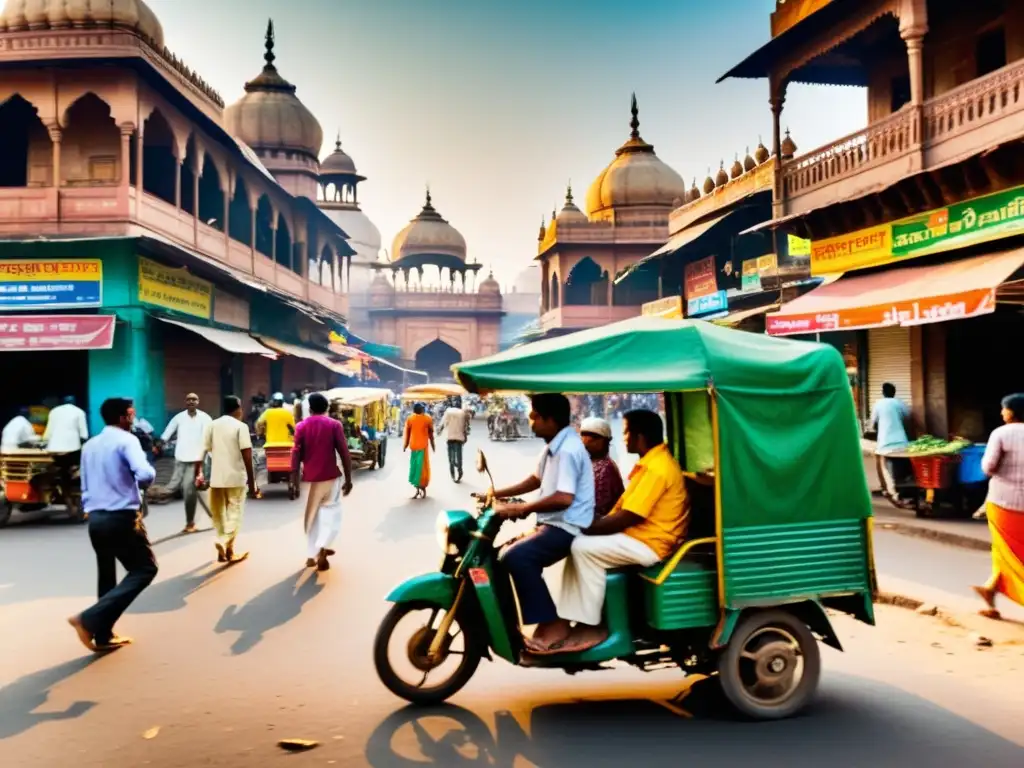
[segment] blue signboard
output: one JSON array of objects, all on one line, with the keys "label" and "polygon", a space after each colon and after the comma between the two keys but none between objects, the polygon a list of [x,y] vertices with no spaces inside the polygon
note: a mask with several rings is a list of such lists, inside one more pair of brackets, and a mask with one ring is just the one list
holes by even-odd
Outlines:
[{"label": "blue signboard", "polygon": [[51,309],[82,307],[99,307],[102,302],[102,261],[90,260],[58,260],[40,261],[12,260],[0,261],[0,311]]},{"label": "blue signboard", "polygon": [[687,310],[687,316],[691,317],[726,311],[728,307],[727,293],[724,289],[712,294],[691,299],[688,301]]}]

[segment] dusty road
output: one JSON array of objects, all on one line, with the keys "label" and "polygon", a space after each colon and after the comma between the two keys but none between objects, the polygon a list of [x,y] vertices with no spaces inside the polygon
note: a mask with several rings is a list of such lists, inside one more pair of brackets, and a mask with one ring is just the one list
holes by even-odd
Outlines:
[{"label": "dusty road", "polygon": [[[63,619],[88,604],[94,589],[94,564],[83,528],[57,523],[16,525],[0,533],[0,766],[263,766],[287,759],[290,766],[612,766],[678,764],[683,760],[732,765],[753,761],[802,766],[892,766],[922,763],[1016,768],[1024,764],[1024,735],[1018,721],[1024,706],[1024,645],[976,650],[965,632],[896,608],[879,607],[879,627],[872,629],[841,618],[836,625],[847,654],[826,650],[820,698],[805,716],[777,724],[738,723],[731,719],[706,684],[690,686],[673,671],[647,675],[627,668],[570,677],[561,672],[514,668],[502,662],[486,663],[451,706],[427,712],[406,709],[377,682],[371,660],[371,643],[389,588],[402,579],[438,566],[433,520],[439,507],[464,507],[467,492],[485,487],[474,475],[458,488],[445,477],[443,451],[436,455],[432,500],[413,503],[399,452],[393,447],[384,471],[359,473],[356,489],[348,500],[335,567],[322,575],[305,569],[299,505],[274,490],[248,506],[244,541],[252,559],[228,570],[215,567],[211,533],[176,538],[183,521],[180,503],[154,509],[149,522],[162,572],[118,628],[136,639],[135,645],[101,659],[85,656]],[[531,469],[539,443],[487,446],[496,475],[514,480]],[[914,575],[926,580],[943,569],[942,548],[914,552]],[[321,746],[304,755],[284,755],[275,744],[283,738],[313,739]],[[906,538],[882,532],[882,561],[899,560]]]}]

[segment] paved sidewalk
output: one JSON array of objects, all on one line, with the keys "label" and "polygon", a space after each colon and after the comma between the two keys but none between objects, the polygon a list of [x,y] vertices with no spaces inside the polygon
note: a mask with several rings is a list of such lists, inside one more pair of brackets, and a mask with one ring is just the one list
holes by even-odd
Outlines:
[{"label": "paved sidewalk", "polygon": [[991,535],[987,522],[975,520],[971,518],[918,518],[913,510],[900,510],[880,497],[873,497],[873,505],[876,529],[883,529],[909,535],[933,539],[947,544],[986,552],[991,549]]}]

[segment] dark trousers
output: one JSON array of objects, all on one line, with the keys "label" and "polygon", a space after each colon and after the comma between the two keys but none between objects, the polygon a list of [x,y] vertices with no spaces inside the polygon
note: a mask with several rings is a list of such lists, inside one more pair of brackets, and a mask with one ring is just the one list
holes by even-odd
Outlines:
[{"label": "dark trousers", "polygon": [[453,478],[457,479],[463,477],[463,453],[464,443],[460,441],[449,440],[447,443],[449,467]]},{"label": "dark trousers", "polygon": [[570,554],[574,535],[560,528],[542,524],[531,533],[507,547],[500,556],[500,560],[511,576],[520,605],[524,625],[552,622],[558,619],[557,610],[542,575],[543,569],[563,560]]},{"label": "dark trousers", "polygon": [[[110,641],[114,626],[124,612],[157,575],[158,569],[140,513],[133,511],[95,511],[89,515],[89,536],[96,555],[98,574],[98,602],[81,614],[82,625],[94,636],[97,643]],[[120,562],[128,573],[120,583],[116,582],[116,562]]]}]

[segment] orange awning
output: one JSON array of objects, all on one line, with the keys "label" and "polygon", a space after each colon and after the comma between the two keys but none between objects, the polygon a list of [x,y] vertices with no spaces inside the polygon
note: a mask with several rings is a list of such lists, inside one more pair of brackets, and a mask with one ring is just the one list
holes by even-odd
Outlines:
[{"label": "orange awning", "polygon": [[994,254],[973,257],[943,264],[895,269],[862,276],[846,276],[828,285],[824,285],[785,305],[781,311],[767,317],[767,333],[778,336],[895,326],[911,326],[979,316],[995,311],[997,288],[1024,265],[1024,248]]}]

